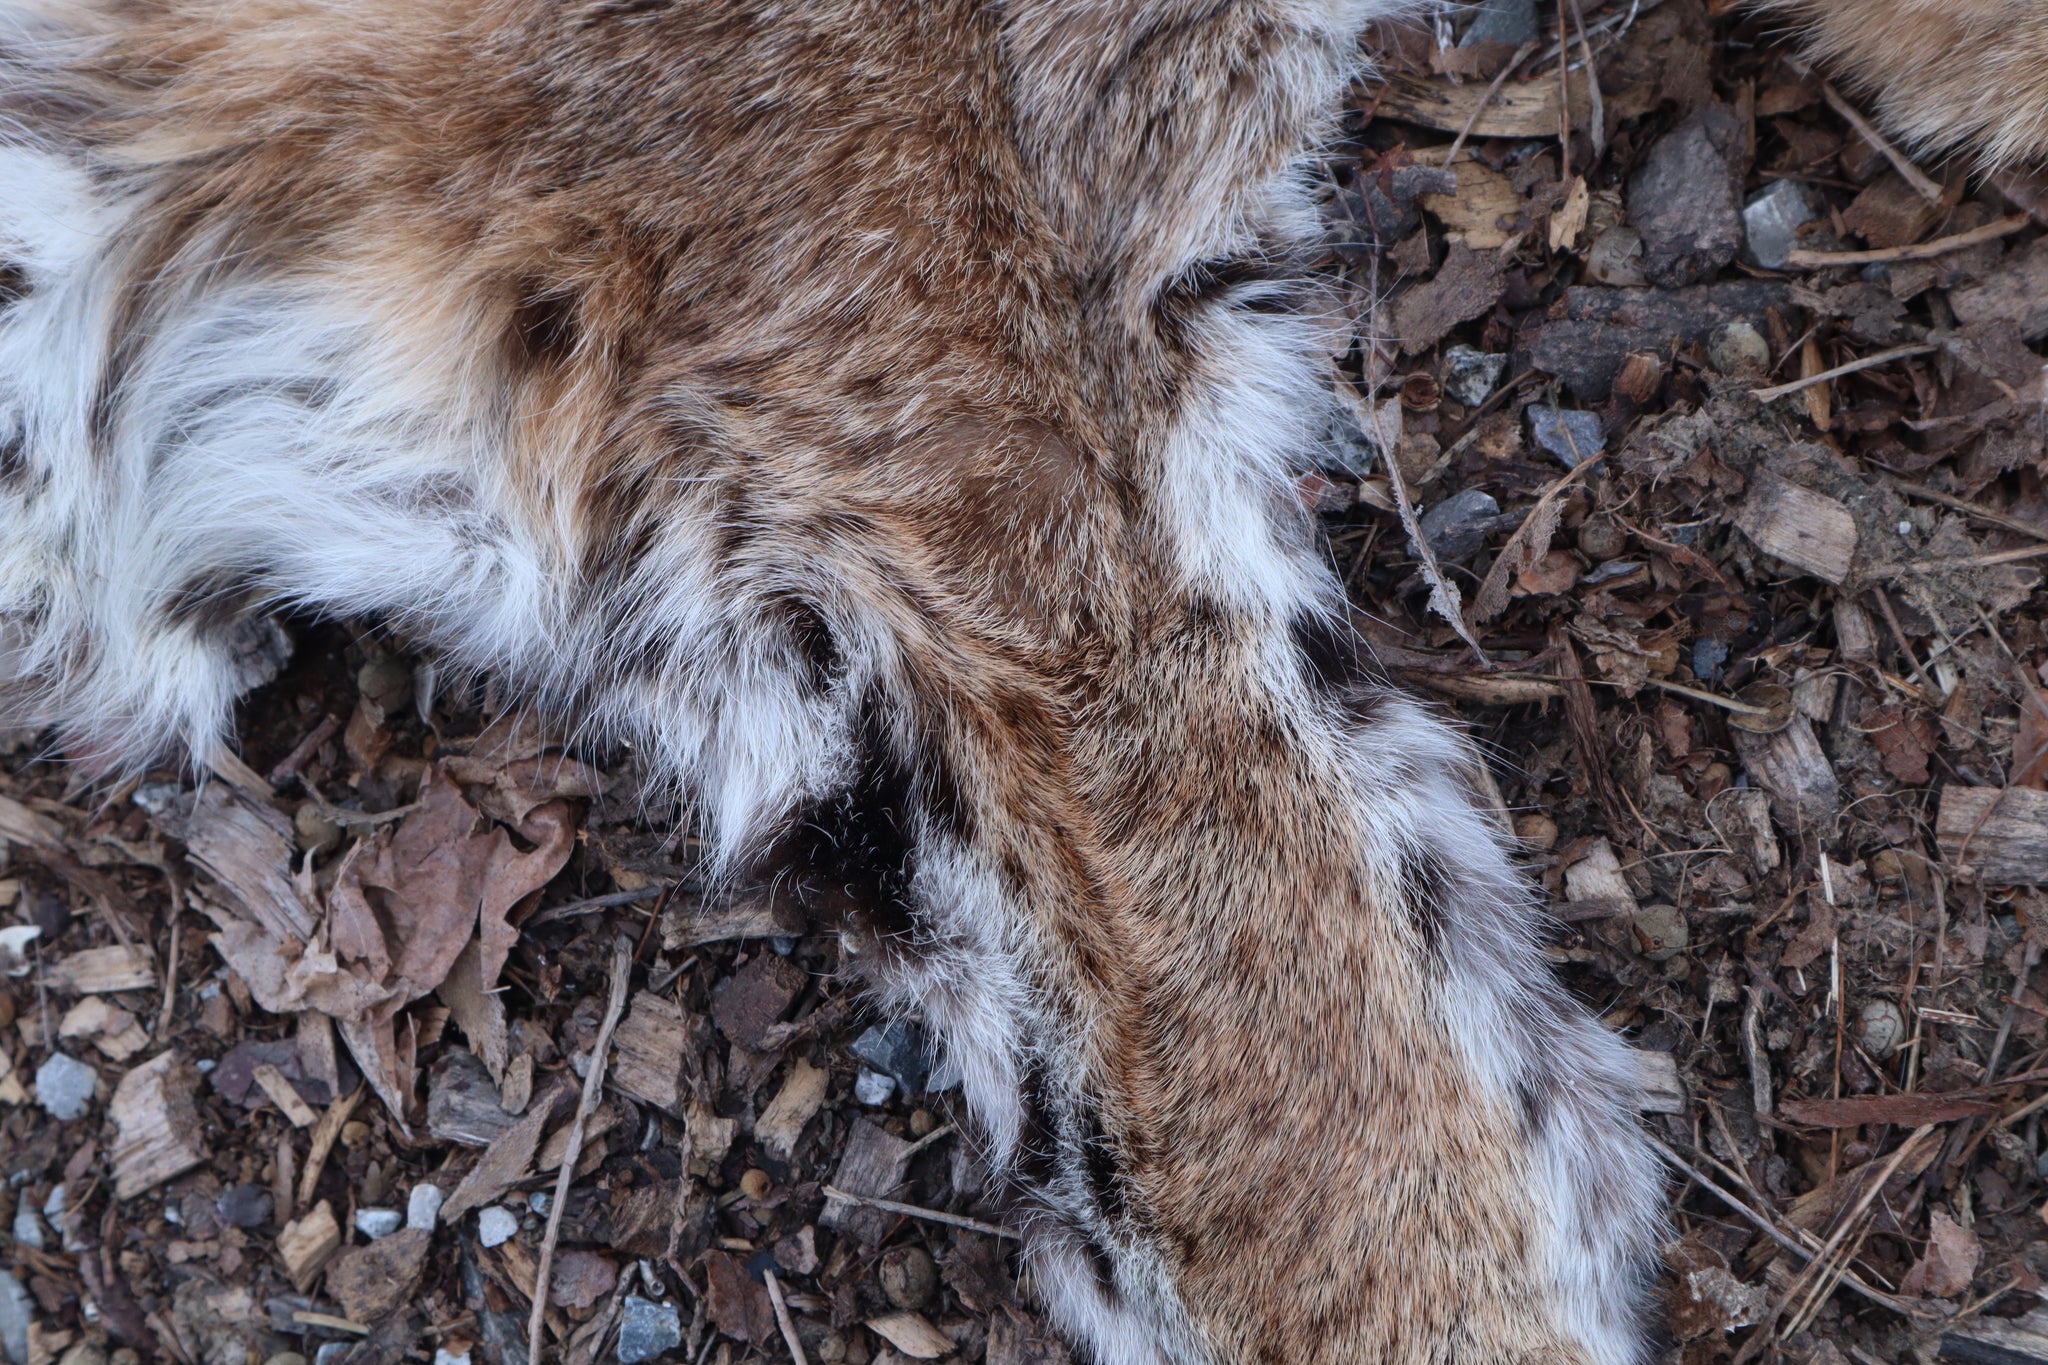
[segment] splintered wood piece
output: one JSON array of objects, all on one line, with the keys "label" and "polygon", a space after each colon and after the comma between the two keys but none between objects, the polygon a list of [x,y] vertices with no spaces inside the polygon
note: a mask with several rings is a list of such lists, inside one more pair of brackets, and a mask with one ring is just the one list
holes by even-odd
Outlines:
[{"label": "splintered wood piece", "polygon": [[323,1199],[301,1218],[286,1224],[277,1235],[276,1246],[290,1279],[301,1293],[309,1291],[324,1266],[342,1245],[341,1231],[328,1201]]},{"label": "splintered wood piece", "polygon": [[1852,515],[1840,502],[1802,487],[1762,468],[1752,471],[1749,493],[1735,515],[1735,523],[1763,552],[1836,585],[1847,579],[1857,545],[1857,529]]},{"label": "splintered wood piece", "polygon": [[1943,791],[1935,829],[1942,854],[1954,869],[1989,884],[2048,884],[2048,791],[2020,788],[2005,789],[1949,785]]},{"label": "splintered wood piece", "polygon": [[1565,869],[1564,880],[1568,902],[1584,910],[1596,909],[1609,913],[1632,913],[1639,907],[1633,891],[1622,871],[1618,857],[1608,840],[1601,838],[1594,841],[1583,857]]},{"label": "splintered wood piece", "polygon": [[826,1097],[829,1075],[826,1070],[811,1065],[802,1058],[794,1058],[790,1065],[782,1085],[774,1097],[762,1111],[755,1124],[755,1135],[769,1153],[786,1162],[791,1159],[803,1128],[822,1106]]},{"label": "splintered wood piece", "polygon": [[194,1141],[202,1131],[192,1095],[195,1077],[175,1051],[167,1051],[125,1074],[115,1089],[108,1108],[119,1133],[111,1153],[117,1199],[127,1199],[205,1162],[207,1153]]},{"label": "splintered wood piece", "polygon": [[276,939],[309,941],[319,920],[307,905],[291,874],[292,832],[289,823],[273,809],[258,806],[236,795],[224,784],[209,784],[202,789],[185,833],[189,856],[227,892],[246,920],[259,926]]},{"label": "splintered wood piece", "polygon": [[290,1082],[274,1064],[264,1063],[256,1067],[252,1074],[253,1080],[286,1116],[295,1127],[308,1128],[317,1121],[318,1115],[297,1092]]},{"label": "splintered wood piece", "polygon": [[[907,1164],[913,1144],[900,1140],[864,1118],[853,1122],[832,1184],[835,1189],[854,1195],[886,1197],[895,1193],[904,1182]],[[875,1224],[880,1221],[872,1210],[864,1210],[850,1201],[829,1198],[818,1223],[835,1230],[855,1220]],[[879,1235],[878,1226],[867,1229]]]},{"label": "splintered wood piece", "polygon": [[953,1352],[956,1344],[941,1332],[925,1317],[916,1312],[900,1312],[869,1319],[865,1325],[905,1355],[918,1359],[937,1359]]},{"label": "splintered wood piece", "polygon": [[1686,1094],[1674,1057],[1670,1053],[1641,1049],[1630,1049],[1637,1066],[1642,1092],[1641,1107],[1643,1112],[1659,1114],[1684,1114],[1686,1107]]},{"label": "splintered wood piece", "polygon": [[1781,823],[1791,828],[1823,828],[1840,807],[1840,788],[1833,766],[1805,715],[1795,713],[1786,727],[1773,734],[1761,735],[1737,729],[1730,734],[1747,773],[1768,792]]},{"label": "splintered wood piece", "polygon": [[617,1028],[613,1041],[612,1084],[626,1094],[680,1118],[687,1091],[683,1078],[688,1029],[681,1007],[645,990],[634,997],[629,1014]]},{"label": "splintered wood piece", "polygon": [[662,947],[672,953],[712,943],[802,934],[804,920],[788,895],[777,903],[770,893],[748,895],[715,904],[679,899],[661,914]]},{"label": "splintered wood piece", "polygon": [[308,1159],[296,1193],[295,1207],[305,1207],[310,1201],[326,1161],[344,1126],[367,1091],[360,1083],[352,1093],[328,1106],[310,1137]]},{"label": "splintered wood piece", "polygon": [[155,985],[156,976],[147,950],[138,945],[118,945],[74,952],[59,962],[46,974],[49,984],[57,990],[80,994],[92,994],[151,988]]},{"label": "splintered wood piece", "polygon": [[[1493,89],[1473,82],[1462,85],[1400,77],[1387,84],[1376,106],[1381,117],[1416,124],[1443,132],[1486,138],[1545,138],[1557,136],[1561,125],[1558,84],[1551,79],[1523,84],[1510,80]],[[1591,100],[1583,70],[1569,73],[1572,126],[1584,126],[1590,118]]]}]

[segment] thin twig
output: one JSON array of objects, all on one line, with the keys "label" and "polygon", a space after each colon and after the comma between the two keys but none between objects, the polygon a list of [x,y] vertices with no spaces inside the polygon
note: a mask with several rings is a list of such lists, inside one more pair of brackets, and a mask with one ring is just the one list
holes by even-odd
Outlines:
[{"label": "thin twig", "polygon": [[764,1269],[764,1280],[771,1302],[779,1329],[796,1365],[808,1365],[807,1357],[796,1331],[777,1277],[772,1269]]},{"label": "thin twig", "polygon": [[1906,497],[1932,502],[1964,513],[1998,528],[2048,542],[2048,532],[2032,524],[1958,497],[1887,475],[1882,478],[1887,486]]},{"label": "thin twig", "polygon": [[[1561,59],[1558,66],[1561,170],[1560,183],[1569,183],[1572,175],[1570,138],[1571,120],[1569,93],[1569,62]],[[1570,39],[1565,0],[1557,0],[1558,42],[1561,54],[1568,49]]]},{"label": "thin twig", "polygon": [[1604,105],[1595,58],[1579,0],[1569,0],[1571,14],[1574,20],[1586,70],[1590,104],[1590,135],[1594,164],[1598,163],[1605,152]]},{"label": "thin twig", "polygon": [[528,1325],[529,1365],[540,1365],[542,1354],[542,1332],[552,1264],[563,1212],[580,1157],[586,1125],[601,1098],[612,1034],[625,1005],[632,964],[632,944],[623,937],[615,942],[609,1001],[584,1080],[582,1098],[570,1128],[568,1140],[558,1174],[535,1276],[534,1294]]},{"label": "thin twig", "polygon": [[1918,244],[1858,251],[1828,251],[1794,250],[1788,253],[1787,264],[1799,268],[1858,265],[1931,259],[1972,246],[1999,239],[2032,225],[2032,219],[2026,214],[2003,218],[1970,230]]},{"label": "thin twig", "polygon": [[1883,579],[1900,577],[1909,573],[1992,567],[2004,564],[2024,561],[2048,555],[2048,543],[1977,555],[1940,559],[1912,561],[1878,571],[1874,576]]},{"label": "thin twig", "polygon": [[1875,129],[1840,93],[1830,82],[1822,81],[1821,90],[1828,103],[1866,141],[1881,152],[1903,179],[1931,203],[1940,204],[1946,195],[1943,187],[1931,179]]},{"label": "thin twig", "polygon": [[905,1216],[1011,1240],[1020,1240],[1021,1235],[1015,1230],[964,1216],[882,1198],[855,1194],[827,1185],[822,1188],[827,1198],[854,1203]]},{"label": "thin twig", "polygon": [[1762,402],[1769,402],[1819,384],[1898,360],[1932,352],[1940,349],[1936,344],[1919,343],[1891,348],[1804,378],[1773,387],[1752,390],[1752,396]]}]

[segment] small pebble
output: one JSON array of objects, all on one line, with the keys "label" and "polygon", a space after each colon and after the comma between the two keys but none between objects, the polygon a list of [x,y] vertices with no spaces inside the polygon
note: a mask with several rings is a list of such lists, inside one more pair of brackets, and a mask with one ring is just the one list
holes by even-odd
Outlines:
[{"label": "small pebble", "polygon": [[1531,812],[1518,817],[1514,826],[1518,839],[1525,848],[1533,852],[1544,852],[1556,846],[1560,833],[1557,823],[1548,816]]},{"label": "small pebble", "polygon": [[445,1196],[439,1187],[431,1183],[423,1183],[414,1187],[409,1194],[406,1217],[406,1228],[431,1231],[436,1225]]},{"label": "small pebble", "polygon": [[1768,370],[1771,362],[1771,346],[1755,326],[1745,321],[1735,321],[1718,328],[1709,340],[1709,362],[1716,371],[1725,375],[1733,375],[1748,368],[1760,373]]},{"label": "small pebble", "polygon": [[41,1221],[32,1209],[25,1205],[17,1208],[12,1225],[12,1235],[18,1244],[40,1251],[45,1247],[44,1231]]},{"label": "small pebble", "polygon": [[356,1343],[352,1341],[338,1341],[322,1344],[317,1350],[314,1359],[314,1365],[338,1365],[354,1347]]},{"label": "small pebble", "polygon": [[551,1204],[551,1195],[546,1191],[535,1191],[528,1196],[528,1207],[535,1215],[545,1217]]},{"label": "small pebble", "polygon": [[1553,455],[1569,470],[1604,450],[1604,435],[1599,417],[1595,413],[1536,404],[1528,408],[1533,436],[1539,446]]},{"label": "small pebble", "polygon": [[1858,1015],[1858,1036],[1864,1050],[1876,1061],[1885,1061],[1892,1057],[1908,1036],[1905,1021],[1899,1007],[1890,1001],[1874,1000],[1863,1004]]},{"label": "small pebble", "polygon": [[5,1269],[0,1269],[0,1352],[11,1365],[29,1365],[29,1329],[35,1305],[28,1292],[14,1276]]},{"label": "small pebble", "polygon": [[1745,232],[1744,254],[1752,263],[1767,269],[1783,269],[1788,262],[1789,253],[1796,248],[1798,229],[1816,216],[1805,189],[1795,180],[1782,179],[1750,198],[1742,213]]},{"label": "small pebble", "polygon": [[1595,517],[1587,520],[1576,532],[1576,542],[1579,549],[1593,562],[1598,563],[1613,559],[1627,548],[1628,534],[1611,520],[1604,517]]},{"label": "small pebble", "polygon": [[751,1200],[760,1200],[767,1196],[772,1186],[771,1179],[766,1172],[757,1168],[750,1168],[742,1176],[739,1183],[743,1193]]},{"label": "small pebble", "polygon": [[1704,682],[1718,681],[1729,656],[1729,648],[1725,643],[1707,638],[1695,639],[1693,648],[1692,669],[1696,678]]},{"label": "small pebble", "polygon": [[93,1067],[61,1052],[54,1052],[39,1068],[36,1074],[37,1101],[54,1118],[61,1122],[68,1122],[83,1117],[93,1097],[98,1077]]},{"label": "small pebble", "polygon": [[1500,514],[1499,504],[1491,495],[1480,489],[1466,489],[1447,497],[1428,509],[1419,519],[1419,526],[1430,547],[1440,558],[1456,561],[1466,558],[1484,546],[1487,534]]},{"label": "small pebble", "polygon": [[1509,358],[1506,353],[1487,353],[1462,344],[1450,348],[1444,355],[1442,386],[1444,392],[1455,401],[1469,408],[1476,408],[1488,398],[1497,386]]},{"label": "small pebble", "polygon": [[1657,904],[1643,907],[1632,918],[1633,929],[1646,958],[1653,962],[1667,962],[1683,951],[1689,940],[1689,930],[1684,915],[1674,906]]},{"label": "small pebble", "polygon": [[358,689],[363,699],[382,709],[386,715],[395,714],[411,700],[413,689],[412,671],[397,657],[382,655],[368,661],[359,669],[357,679]]},{"label": "small pebble", "polygon": [[437,1348],[434,1359],[434,1365],[471,1365],[472,1357],[471,1352],[466,1350],[458,1354],[449,1351],[445,1348]]},{"label": "small pebble", "polygon": [[622,1365],[633,1365],[659,1356],[678,1347],[682,1341],[682,1326],[678,1310],[673,1303],[658,1303],[636,1295],[627,1295],[623,1302],[616,1357]]},{"label": "small pebble", "polygon": [[923,1248],[913,1245],[892,1247],[882,1255],[878,1269],[878,1278],[884,1293],[895,1307],[906,1310],[919,1310],[930,1302],[937,1289],[938,1277],[933,1259]]},{"label": "small pebble", "polygon": [[216,1215],[222,1223],[242,1229],[258,1228],[269,1222],[273,1211],[274,1197],[262,1186],[244,1183],[231,1186],[220,1195],[216,1202]]},{"label": "small pebble", "polygon": [[896,1083],[893,1079],[863,1066],[856,1079],[854,1091],[857,1100],[863,1105],[878,1106],[886,1103],[895,1091]]},{"label": "small pebble", "polygon": [[373,1241],[380,1240],[398,1231],[404,1224],[404,1218],[397,1210],[378,1208],[359,1208],[355,1215],[354,1221],[356,1229]]},{"label": "small pebble", "polygon": [[480,1211],[478,1217],[478,1241],[485,1248],[500,1246],[518,1232],[519,1220],[516,1215],[500,1206],[492,1205]]},{"label": "small pebble", "polygon": [[929,1048],[923,1030],[911,1022],[900,1020],[868,1028],[849,1047],[850,1053],[877,1071],[893,1079],[908,1095],[923,1092],[930,1066]]}]

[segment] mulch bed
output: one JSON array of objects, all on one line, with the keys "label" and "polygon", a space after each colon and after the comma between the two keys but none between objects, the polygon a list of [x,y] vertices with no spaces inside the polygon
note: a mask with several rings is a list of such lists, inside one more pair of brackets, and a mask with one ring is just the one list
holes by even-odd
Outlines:
[{"label": "mulch bed", "polygon": [[[1554,36],[1501,0],[1481,7],[1484,40],[1444,47],[1427,27],[1373,34],[1380,65],[1325,151],[1327,334],[1347,415],[1324,470],[1303,479],[1381,666],[1469,722],[1556,915],[1550,960],[1646,1057],[1656,1133],[1674,1161],[1664,1359],[1809,1362],[2048,1359],[2042,1112],[2048,1112],[2048,648],[2041,567],[2048,562],[2048,183],[1908,160],[1760,23],[1698,0],[1585,5],[1561,73]],[[811,1361],[1064,1362],[1033,1301],[915,1029],[885,1029],[838,977],[838,944],[701,885],[674,810],[644,808],[629,755],[572,756],[487,692],[436,688],[430,667],[369,626],[297,623],[291,664],[243,708],[244,766],[201,784],[168,769],[105,799],[17,734],[0,770],[0,1344],[13,1365],[361,1365],[409,1358],[517,1365],[546,1246],[545,1334],[575,1361],[788,1359],[793,1338]]]}]

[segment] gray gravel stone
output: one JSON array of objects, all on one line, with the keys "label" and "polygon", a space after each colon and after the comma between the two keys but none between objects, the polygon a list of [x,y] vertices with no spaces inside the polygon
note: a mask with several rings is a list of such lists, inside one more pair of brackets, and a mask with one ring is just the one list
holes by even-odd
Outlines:
[{"label": "gray gravel stone", "polygon": [[519,1219],[515,1214],[497,1205],[491,1205],[480,1211],[478,1217],[478,1239],[481,1245],[487,1248],[498,1246],[509,1240],[518,1231]]},{"label": "gray gravel stone", "polygon": [[1539,446],[1556,457],[1569,469],[1601,452],[1605,446],[1601,421],[1595,413],[1532,404],[1529,410],[1533,436]]},{"label": "gray gravel stone", "polygon": [[1484,545],[1486,536],[1500,511],[1497,501],[1483,490],[1469,489],[1452,495],[1427,510],[1419,519],[1420,527],[1430,547],[1440,559],[1456,561],[1468,557]]},{"label": "gray gravel stone", "polygon": [[406,1218],[406,1227],[431,1231],[436,1226],[439,1213],[445,1198],[443,1191],[433,1183],[423,1183],[412,1188],[408,1200]]},{"label": "gray gravel stone", "polygon": [[1783,269],[1790,253],[1797,246],[1797,230],[1816,216],[1804,188],[1795,180],[1783,179],[1775,182],[1749,199],[1743,210],[1745,237],[1744,256],[1752,263],[1766,269]]},{"label": "gray gravel stone", "polygon": [[1442,382],[1443,391],[1455,401],[1469,407],[1477,407],[1489,397],[1497,386],[1509,358],[1507,354],[1482,352],[1470,346],[1456,345],[1445,352]]},{"label": "gray gravel stone", "polygon": [[616,1355],[622,1365],[632,1365],[655,1358],[678,1347],[682,1341],[682,1326],[677,1307],[671,1303],[658,1303],[636,1295],[628,1295],[624,1300]]},{"label": "gray gravel stone", "polygon": [[34,1304],[28,1292],[14,1276],[4,1269],[0,1269],[0,1352],[11,1365],[27,1365],[29,1357],[29,1330]]},{"label": "gray gravel stone", "polygon": [[377,1208],[357,1209],[354,1220],[357,1230],[373,1241],[380,1240],[398,1231],[404,1224],[404,1217],[397,1210]]},{"label": "gray gravel stone", "polygon": [[849,1046],[853,1055],[879,1072],[894,1079],[908,1095],[920,1093],[924,1090],[930,1066],[930,1052],[923,1030],[913,1023],[901,1020],[870,1027]]},{"label": "gray gravel stone", "polygon": [[84,1115],[93,1097],[98,1077],[93,1067],[61,1052],[54,1052],[36,1072],[37,1100],[49,1114],[61,1122],[73,1121]]}]

